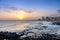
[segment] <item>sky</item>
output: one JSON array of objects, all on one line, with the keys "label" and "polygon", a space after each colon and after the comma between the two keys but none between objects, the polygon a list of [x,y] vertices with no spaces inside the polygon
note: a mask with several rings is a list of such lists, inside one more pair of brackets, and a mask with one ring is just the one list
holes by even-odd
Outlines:
[{"label": "sky", "polygon": [[29,20],[41,18],[43,16],[60,16],[60,0],[0,0],[0,20]]}]

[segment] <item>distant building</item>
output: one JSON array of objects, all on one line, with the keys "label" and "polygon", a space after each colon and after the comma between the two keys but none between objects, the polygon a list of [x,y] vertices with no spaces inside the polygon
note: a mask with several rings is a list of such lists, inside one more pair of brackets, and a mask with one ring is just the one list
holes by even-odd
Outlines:
[{"label": "distant building", "polygon": [[58,17],[56,17],[56,21],[60,21],[60,16]]},{"label": "distant building", "polygon": [[48,21],[51,20],[50,17],[46,17],[47,22]]},{"label": "distant building", "polygon": [[37,19],[40,20],[42,19]]},{"label": "distant building", "polygon": [[42,17],[42,20],[45,20],[45,17]]},{"label": "distant building", "polygon": [[44,21],[42,20],[47,21],[60,21],[60,16],[56,17],[52,17],[46,16],[48,17],[41,17],[43,18],[40,20]]}]

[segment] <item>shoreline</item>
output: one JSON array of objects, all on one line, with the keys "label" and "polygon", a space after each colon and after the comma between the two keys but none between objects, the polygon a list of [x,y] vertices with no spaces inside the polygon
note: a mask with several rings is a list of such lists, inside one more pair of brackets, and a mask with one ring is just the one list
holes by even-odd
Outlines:
[{"label": "shoreline", "polygon": [[42,34],[42,36],[37,37],[37,38],[29,36],[21,38],[24,34],[25,33],[21,33],[20,35],[15,33],[14,31],[14,33],[8,32],[0,32],[0,40],[60,40],[60,35],[48,34]]}]

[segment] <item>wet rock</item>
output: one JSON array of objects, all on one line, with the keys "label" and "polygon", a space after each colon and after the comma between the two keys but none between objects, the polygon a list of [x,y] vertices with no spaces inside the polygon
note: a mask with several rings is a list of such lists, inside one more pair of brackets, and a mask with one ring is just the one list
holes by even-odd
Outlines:
[{"label": "wet rock", "polygon": [[52,24],[56,25],[60,25],[60,22],[53,22]]}]

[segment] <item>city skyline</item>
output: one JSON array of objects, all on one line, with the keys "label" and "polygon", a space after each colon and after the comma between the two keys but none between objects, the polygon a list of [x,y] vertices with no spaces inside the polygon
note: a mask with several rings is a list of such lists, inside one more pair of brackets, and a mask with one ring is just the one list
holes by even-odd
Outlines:
[{"label": "city skyline", "polygon": [[41,18],[43,16],[60,16],[60,0],[0,0],[0,20],[29,20]]}]

